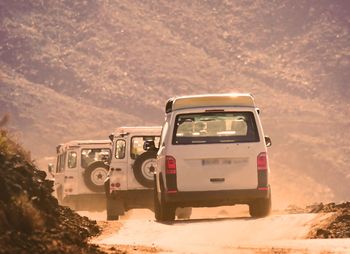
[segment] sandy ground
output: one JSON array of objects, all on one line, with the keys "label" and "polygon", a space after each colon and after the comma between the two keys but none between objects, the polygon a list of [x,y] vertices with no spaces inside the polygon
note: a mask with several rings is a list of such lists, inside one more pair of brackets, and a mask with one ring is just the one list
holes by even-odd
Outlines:
[{"label": "sandy ground", "polygon": [[253,219],[249,217],[246,206],[238,206],[233,209],[228,207],[194,209],[191,220],[179,220],[172,223],[159,223],[155,221],[152,212],[143,209],[131,211],[119,221],[113,222],[105,222],[105,213],[78,212],[82,215],[85,215],[93,219],[98,220],[100,225],[104,228],[102,235],[90,241],[94,244],[98,244],[111,253],[116,253],[117,249],[130,253],[301,253],[305,254],[312,253],[350,253],[350,239],[305,239],[310,229],[314,226],[327,220],[332,214],[283,214],[275,211],[270,217],[259,219]]}]

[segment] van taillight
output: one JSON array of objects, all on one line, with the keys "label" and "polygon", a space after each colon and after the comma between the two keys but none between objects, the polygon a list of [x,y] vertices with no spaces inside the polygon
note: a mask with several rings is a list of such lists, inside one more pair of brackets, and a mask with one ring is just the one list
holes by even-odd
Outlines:
[{"label": "van taillight", "polygon": [[267,156],[266,152],[264,152],[260,153],[257,157],[257,170],[265,170],[266,172],[267,168]]},{"label": "van taillight", "polygon": [[165,163],[166,171],[165,169],[166,175],[166,180],[167,192],[168,194],[175,193],[177,192],[177,188],[176,165],[176,160],[174,157],[170,156],[166,156],[165,159]]},{"label": "van taillight", "polygon": [[268,165],[268,161],[266,152],[261,152],[257,157],[257,163],[258,181],[258,190],[265,191],[269,190],[268,189],[268,171],[267,173]]},{"label": "van taillight", "polygon": [[176,161],[174,157],[170,156],[166,156],[166,174],[176,174]]}]

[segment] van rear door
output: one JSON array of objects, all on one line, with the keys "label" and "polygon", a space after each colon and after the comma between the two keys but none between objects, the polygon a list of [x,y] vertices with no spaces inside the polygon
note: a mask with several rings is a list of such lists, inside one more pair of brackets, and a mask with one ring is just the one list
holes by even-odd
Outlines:
[{"label": "van rear door", "polygon": [[256,188],[258,183],[257,176],[257,157],[265,148],[260,138],[253,111],[221,111],[178,114],[175,119],[172,142],[167,151],[167,155],[175,158],[176,168],[177,187],[178,191],[200,191],[240,189],[252,189]]}]

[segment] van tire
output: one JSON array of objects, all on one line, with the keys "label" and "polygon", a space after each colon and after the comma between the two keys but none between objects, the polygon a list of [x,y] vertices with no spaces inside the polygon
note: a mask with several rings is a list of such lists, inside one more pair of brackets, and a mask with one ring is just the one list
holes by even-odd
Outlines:
[{"label": "van tire", "polygon": [[160,222],[167,221],[174,221],[175,219],[175,215],[176,207],[174,207],[164,201],[163,195],[161,193],[161,199],[159,202],[158,196],[157,189],[155,186],[154,191],[154,207],[155,219]]},{"label": "van tire", "polygon": [[104,190],[104,181],[107,176],[108,170],[108,165],[101,161],[97,161],[92,163],[91,163],[87,168],[84,173],[84,181],[86,185],[91,191],[98,192],[103,192]]},{"label": "van tire", "polygon": [[156,220],[161,222],[166,221],[174,221],[175,219],[175,212],[176,208],[168,204],[163,201],[159,202],[158,198],[156,198],[155,203],[155,218]]},{"label": "van tire", "polygon": [[158,190],[154,189],[154,210],[155,218],[157,221],[161,221],[162,217],[161,214],[161,210],[159,201],[157,196],[158,194],[157,195],[157,191]]},{"label": "van tire", "polygon": [[251,216],[252,217],[256,218],[260,218],[265,217],[269,215],[271,211],[271,197],[269,196],[268,198],[264,199],[258,199],[253,202],[254,203],[249,204],[249,212]]},{"label": "van tire", "polygon": [[154,161],[157,157],[157,152],[155,151],[148,151],[138,156],[133,166],[133,172],[136,179],[139,183],[145,187],[150,188],[154,187],[153,173],[155,169],[155,161]]}]

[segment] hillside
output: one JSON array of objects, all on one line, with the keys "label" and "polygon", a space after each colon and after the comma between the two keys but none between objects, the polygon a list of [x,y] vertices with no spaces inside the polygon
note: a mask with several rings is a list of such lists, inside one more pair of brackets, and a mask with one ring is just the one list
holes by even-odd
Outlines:
[{"label": "hillside", "polygon": [[72,139],[105,138],[112,130],[121,125],[161,124],[163,119],[163,107],[167,98],[177,95],[233,91],[253,93],[260,108],[266,133],[272,137],[273,143],[270,154],[274,190],[280,203],[297,202],[308,202],[318,200],[348,200],[350,196],[348,185],[350,176],[347,166],[350,162],[350,134],[345,131],[350,127],[349,113],[350,47],[350,5],[348,1],[265,1],[261,0],[239,1],[97,1],[90,0],[68,1],[40,1],[4,0],[0,3],[0,115],[9,112],[11,116],[11,128],[15,129],[36,158],[53,154],[56,144]]}]

